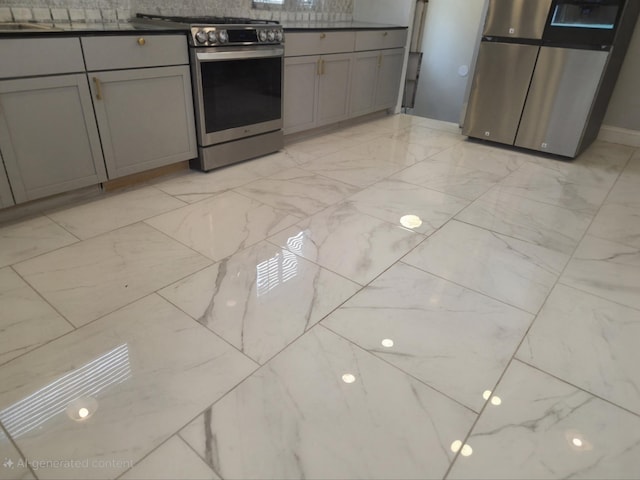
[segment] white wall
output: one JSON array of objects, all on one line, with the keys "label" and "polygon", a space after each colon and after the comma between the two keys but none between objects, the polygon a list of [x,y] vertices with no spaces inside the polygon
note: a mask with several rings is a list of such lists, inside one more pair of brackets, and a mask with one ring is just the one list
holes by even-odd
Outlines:
[{"label": "white wall", "polygon": [[[477,41],[481,32],[486,0],[429,0],[422,47],[423,57],[413,113],[424,117],[458,123],[465,101],[467,85],[472,76],[472,63]],[[466,75],[460,75],[460,68],[469,70]]]},{"label": "white wall", "polygon": [[353,0],[353,17],[355,21],[408,26],[412,24],[413,18],[413,12],[415,4],[415,0]]}]

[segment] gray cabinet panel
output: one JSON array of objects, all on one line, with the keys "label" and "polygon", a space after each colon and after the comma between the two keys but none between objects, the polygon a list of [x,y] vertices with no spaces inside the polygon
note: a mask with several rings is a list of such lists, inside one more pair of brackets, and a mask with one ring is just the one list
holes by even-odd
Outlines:
[{"label": "gray cabinet panel", "polygon": [[378,110],[395,106],[397,102],[399,92],[401,75],[404,59],[404,48],[399,49],[385,50],[381,52],[375,101],[375,109]]},{"label": "gray cabinet panel", "polygon": [[8,181],[5,170],[4,164],[2,160],[2,156],[0,154],[0,208],[8,207],[14,205],[14,201]]},{"label": "gray cabinet panel", "polygon": [[587,120],[610,52],[544,47],[540,53],[522,118],[516,141],[517,146],[571,157],[575,156],[585,130]]},{"label": "gray cabinet panel", "polygon": [[186,36],[181,34],[173,35],[146,35],[142,34],[136,35],[82,37],[82,42],[88,71],[165,66],[184,64],[188,64],[188,52]]},{"label": "gray cabinet panel", "polygon": [[353,116],[361,115],[373,112],[376,95],[376,86],[378,75],[379,63],[381,54],[377,51],[372,52],[364,52],[355,54],[354,59],[351,94],[351,106],[350,111]]},{"label": "gray cabinet panel", "polygon": [[320,60],[320,72],[318,88],[318,95],[317,118],[319,126],[343,120],[349,116],[349,96],[351,73],[351,67],[353,54],[338,54],[322,56]]},{"label": "gray cabinet panel", "polygon": [[0,44],[0,78],[22,77],[31,76],[84,72],[85,68],[79,38],[60,38],[46,37],[44,42],[42,37],[34,38],[1,39]]},{"label": "gray cabinet panel", "polygon": [[304,56],[303,57],[285,58],[284,67],[284,103],[283,122],[285,135],[315,127],[316,121],[316,87],[318,76],[319,56]]},{"label": "gray cabinet panel", "polygon": [[541,39],[552,1],[550,0],[490,0],[483,35],[488,36],[536,39]]},{"label": "gray cabinet panel", "polygon": [[22,202],[98,183],[107,179],[86,78],[84,74],[45,77],[0,81],[0,147],[16,203]]},{"label": "gray cabinet panel", "polygon": [[89,74],[96,112],[109,178],[114,178],[197,157],[189,67],[178,66],[148,69],[96,72]]},{"label": "gray cabinet panel", "polygon": [[473,83],[463,130],[463,134],[473,137],[486,139],[501,143],[513,145],[522,111],[539,49],[537,46],[487,42],[482,42],[479,51]]}]

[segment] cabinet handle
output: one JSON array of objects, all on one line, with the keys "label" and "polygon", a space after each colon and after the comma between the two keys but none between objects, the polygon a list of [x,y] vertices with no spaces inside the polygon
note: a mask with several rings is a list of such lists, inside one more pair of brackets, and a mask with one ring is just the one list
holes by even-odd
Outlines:
[{"label": "cabinet handle", "polygon": [[102,100],[101,82],[100,81],[97,77],[93,77],[93,79],[96,89],[96,99],[98,100]]},{"label": "cabinet handle", "polygon": [[320,76],[324,75],[325,71],[325,63],[323,59],[321,57],[319,60],[318,58],[317,68],[317,72],[318,76]]},{"label": "cabinet handle", "polygon": [[320,35],[320,39],[322,39],[326,38],[326,33],[321,33]]},{"label": "cabinet handle", "polygon": [[384,37],[388,36],[388,32],[385,31],[383,34]]},{"label": "cabinet handle", "polygon": [[383,57],[382,53],[379,53],[378,60],[378,68],[381,68],[383,59]]},{"label": "cabinet handle", "polygon": [[146,41],[144,37],[141,37],[137,39],[137,42],[139,46],[144,46],[146,43]]}]

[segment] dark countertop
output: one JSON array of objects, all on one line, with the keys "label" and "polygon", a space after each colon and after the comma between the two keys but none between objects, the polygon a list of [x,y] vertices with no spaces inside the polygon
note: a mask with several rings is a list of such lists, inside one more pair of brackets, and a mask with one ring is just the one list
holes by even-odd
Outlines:
[{"label": "dark countertop", "polygon": [[187,33],[188,29],[180,29],[128,23],[68,23],[56,24],[49,23],[41,24],[52,28],[43,29],[4,31],[0,30],[0,38],[19,38],[49,36],[90,35],[120,35],[130,33],[143,32],[146,34],[162,34],[171,33],[180,34]]},{"label": "dark countertop", "polygon": [[335,31],[344,30],[379,30],[402,29],[406,29],[409,27],[403,26],[351,21],[317,22],[300,22],[286,21],[282,23],[285,32],[323,31],[327,31],[331,30]]}]

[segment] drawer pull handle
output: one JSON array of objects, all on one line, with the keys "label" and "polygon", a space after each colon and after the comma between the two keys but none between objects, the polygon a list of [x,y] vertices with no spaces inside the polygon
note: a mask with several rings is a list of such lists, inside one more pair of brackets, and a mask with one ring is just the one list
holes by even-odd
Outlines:
[{"label": "drawer pull handle", "polygon": [[388,32],[384,32],[383,35],[384,37],[388,36]]},{"label": "drawer pull handle", "polygon": [[320,38],[322,39],[326,38],[326,34],[325,33],[321,33]]},{"label": "drawer pull handle", "polygon": [[147,43],[146,42],[145,38],[141,37],[137,39],[137,42],[139,46],[143,46]]},{"label": "drawer pull handle", "polygon": [[96,89],[96,99],[98,100],[102,100],[101,82],[100,81],[97,77],[93,77],[93,79]]}]

